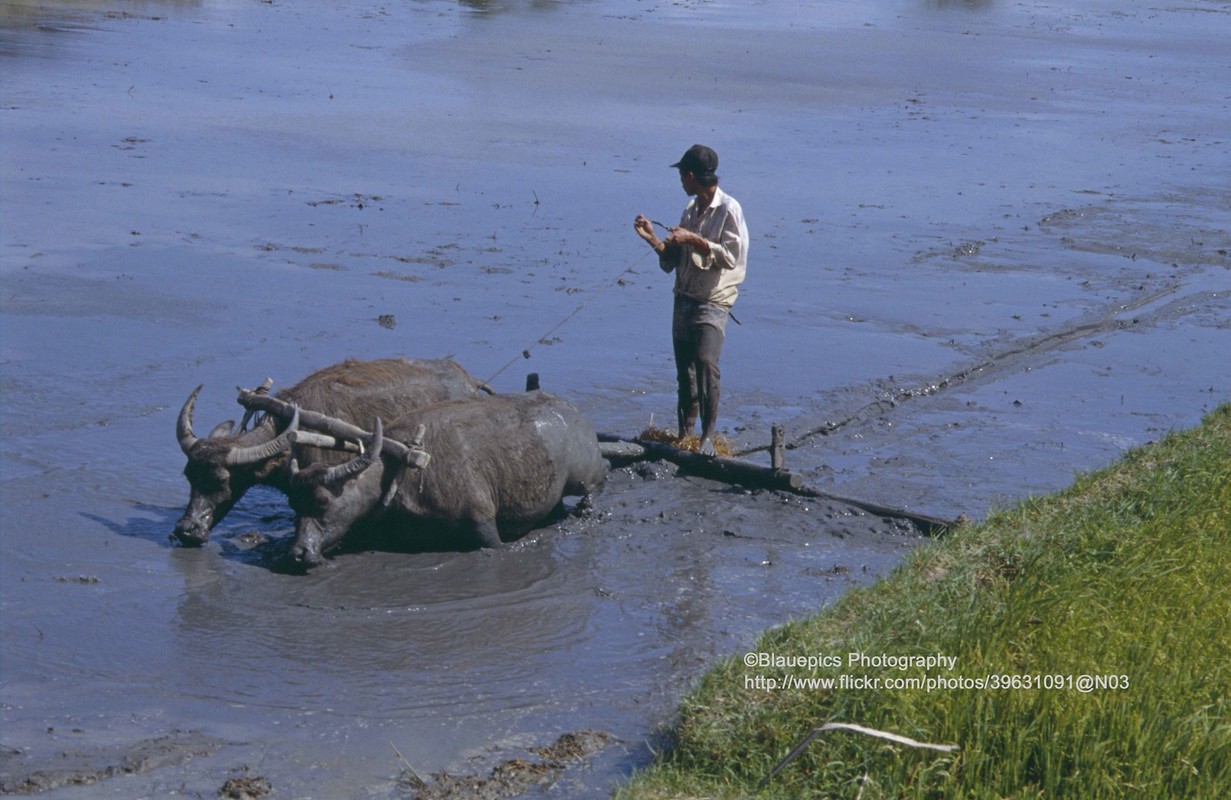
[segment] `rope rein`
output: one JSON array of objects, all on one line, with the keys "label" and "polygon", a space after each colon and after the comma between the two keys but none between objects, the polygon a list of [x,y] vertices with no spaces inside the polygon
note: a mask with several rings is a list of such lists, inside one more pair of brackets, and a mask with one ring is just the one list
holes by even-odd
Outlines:
[{"label": "rope rein", "polygon": [[490,385],[496,378],[520,359],[529,359],[532,350],[543,342],[604,293],[612,287],[616,285],[642,261],[650,253],[648,251],[641,256],[635,259],[610,281],[582,302],[562,319],[539,337],[535,341],[512,358],[483,383]]}]

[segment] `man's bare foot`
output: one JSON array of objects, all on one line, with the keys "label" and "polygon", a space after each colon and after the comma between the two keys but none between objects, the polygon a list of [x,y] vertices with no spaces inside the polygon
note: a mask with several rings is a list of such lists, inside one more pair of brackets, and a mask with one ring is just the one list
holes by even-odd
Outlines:
[{"label": "man's bare foot", "polygon": [[707,435],[701,441],[698,447],[698,451],[701,455],[712,456],[717,456],[717,451],[713,442],[712,437]]}]

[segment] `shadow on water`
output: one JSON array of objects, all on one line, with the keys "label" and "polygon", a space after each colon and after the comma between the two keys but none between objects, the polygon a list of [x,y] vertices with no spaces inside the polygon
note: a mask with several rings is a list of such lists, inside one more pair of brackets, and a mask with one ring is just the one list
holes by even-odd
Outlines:
[{"label": "shadow on water", "polygon": [[[250,566],[259,567],[275,573],[295,572],[289,558],[290,547],[294,540],[293,536],[271,536],[249,527],[246,531],[233,533],[215,530],[211,536],[220,556],[227,560]],[[176,543],[171,533],[183,510],[140,503],[133,503],[134,515],[122,522],[84,511],[78,512],[80,516],[102,526],[116,535],[151,543],[163,549],[187,549]],[[274,517],[268,521],[284,521],[285,517]]]},{"label": "shadow on water", "polygon": [[294,540],[293,536],[270,537],[257,531],[251,531],[228,537],[219,537],[218,542],[218,552],[223,559],[248,566],[261,568],[276,574],[301,574],[302,570],[293,562],[290,553]]},{"label": "shadow on water", "polygon": [[99,515],[83,511],[79,512],[79,516],[101,525],[117,535],[151,542],[168,549],[173,546],[169,534],[183,511],[170,508],[134,502],[133,507],[135,511],[148,516],[134,516],[122,523],[113,521]]}]

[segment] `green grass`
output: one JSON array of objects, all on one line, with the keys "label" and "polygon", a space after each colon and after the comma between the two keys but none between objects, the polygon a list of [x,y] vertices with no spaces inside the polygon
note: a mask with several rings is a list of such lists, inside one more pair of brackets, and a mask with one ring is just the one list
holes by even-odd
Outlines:
[{"label": "green grass", "polygon": [[[839,668],[749,668],[740,655],[717,665],[683,701],[672,745],[656,764],[616,793],[623,800],[663,798],[1224,798],[1231,787],[1231,406],[1222,406],[1197,427],[1133,451],[1112,467],[1080,478],[1061,494],[1031,499],[920,549],[886,579],[852,593],[816,616],[765,632],[754,651],[794,656],[837,655],[845,661]],[[932,676],[1053,675],[1066,684],[1082,675],[1117,676],[1128,688],[1100,688],[1084,693],[1075,688],[795,689],[768,691],[748,686],[757,677],[921,677],[924,671],[845,666],[849,651],[896,656],[938,653],[958,659],[954,671],[931,670]],[[760,782],[813,728],[830,721],[855,723],[928,742],[958,744],[960,751],[943,753],[900,745],[846,731],[826,731],[763,789]]]}]

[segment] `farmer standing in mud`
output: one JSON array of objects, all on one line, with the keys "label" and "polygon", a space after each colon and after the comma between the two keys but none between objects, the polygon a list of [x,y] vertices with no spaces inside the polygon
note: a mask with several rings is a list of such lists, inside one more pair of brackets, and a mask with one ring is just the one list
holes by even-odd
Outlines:
[{"label": "farmer standing in mud", "polygon": [[727,321],[745,275],[749,236],[740,204],[718,187],[718,156],[711,148],[698,144],[688,149],[680,161],[670,166],[678,169],[682,188],[691,198],[678,224],[663,241],[656,236],[653,223],[642,214],[635,218],[634,231],[656,250],[662,271],[675,272],[672,335],[677,374],[679,438],[691,435],[699,412],[702,426],[699,452],[708,455],[716,455],[713,439],[719,406],[720,382],[719,360]]}]

